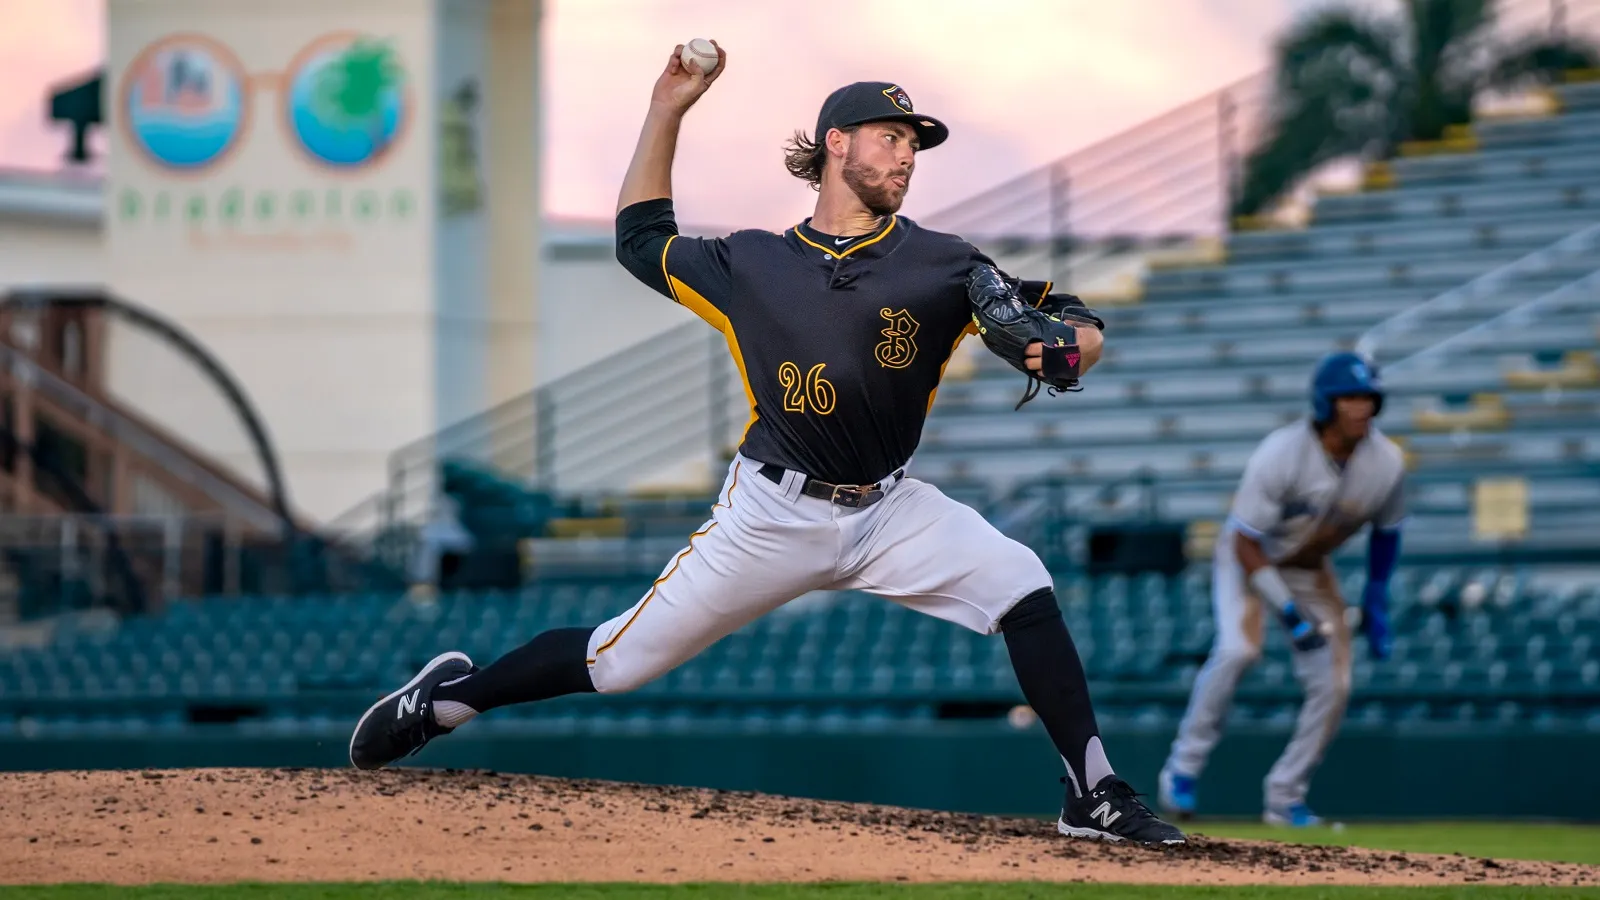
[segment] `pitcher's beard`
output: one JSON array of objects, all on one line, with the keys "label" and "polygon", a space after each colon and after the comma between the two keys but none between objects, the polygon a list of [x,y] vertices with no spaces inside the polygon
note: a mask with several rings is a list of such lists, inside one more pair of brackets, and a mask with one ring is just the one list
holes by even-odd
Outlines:
[{"label": "pitcher's beard", "polygon": [[879,217],[890,215],[898,211],[903,202],[905,192],[898,192],[888,182],[885,174],[854,159],[852,155],[845,163],[842,169],[842,176],[845,183],[856,195],[868,211]]}]

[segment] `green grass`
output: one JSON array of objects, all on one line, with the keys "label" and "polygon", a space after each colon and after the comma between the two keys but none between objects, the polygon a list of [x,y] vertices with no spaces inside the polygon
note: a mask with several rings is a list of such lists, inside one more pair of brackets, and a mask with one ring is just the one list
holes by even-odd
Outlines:
[{"label": "green grass", "polygon": [[1195,834],[1245,839],[1274,840],[1321,844],[1348,845],[1412,852],[1451,854],[1456,853],[1474,857],[1555,861],[1600,865],[1600,826],[1529,823],[1471,822],[1376,823],[1349,823],[1341,833],[1326,827],[1298,830],[1275,828],[1263,824],[1200,821],[1187,825],[1185,830]]},{"label": "green grass", "polygon": [[395,882],[354,885],[329,884],[153,886],[129,889],[95,885],[0,888],[0,897],[18,900],[99,900],[112,897],[134,900],[484,900],[640,900],[659,897],[676,900],[865,900],[870,897],[897,900],[1025,900],[1056,897],[1087,897],[1096,900],[1334,900],[1456,900],[1507,900],[1524,897],[1552,900],[1600,898],[1600,888],[1526,888],[1499,886],[1400,888],[1285,887],[1188,887],[1120,885],[990,884],[888,885],[873,884],[791,885],[524,885],[413,883]]}]

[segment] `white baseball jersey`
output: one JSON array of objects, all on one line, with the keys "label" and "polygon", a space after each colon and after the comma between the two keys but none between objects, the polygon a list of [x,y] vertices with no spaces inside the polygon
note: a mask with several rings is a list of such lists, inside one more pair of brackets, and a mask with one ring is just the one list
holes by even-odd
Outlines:
[{"label": "white baseball jersey", "polygon": [[[1403,482],[1404,462],[1400,448],[1373,427],[1342,468],[1331,461],[1309,419],[1303,419],[1269,433],[1250,458],[1216,547],[1212,588],[1216,633],[1211,653],[1197,677],[1166,766],[1167,772],[1199,777],[1219,739],[1239,679],[1260,657],[1269,611],[1250,590],[1236,552],[1235,535],[1241,531],[1257,539],[1270,560],[1280,562],[1305,545],[1326,522],[1336,528],[1341,543],[1370,522],[1381,528],[1396,527],[1404,516]],[[1311,778],[1342,721],[1350,691],[1351,641],[1339,587],[1327,568],[1284,568],[1281,574],[1297,606],[1333,627],[1326,646],[1318,651],[1294,651],[1293,670],[1306,693],[1291,739],[1264,781],[1266,807],[1281,811],[1305,800]]]},{"label": "white baseball jersey", "polygon": [[[1401,449],[1373,425],[1342,468],[1329,457],[1309,419],[1302,419],[1273,431],[1262,441],[1248,461],[1230,511],[1225,537],[1240,531],[1258,540],[1269,560],[1281,560],[1305,544],[1325,524],[1334,525],[1345,540],[1370,522],[1383,529],[1398,527],[1405,514],[1403,490],[1404,460]],[[1233,553],[1232,539],[1218,541],[1219,552]]]}]

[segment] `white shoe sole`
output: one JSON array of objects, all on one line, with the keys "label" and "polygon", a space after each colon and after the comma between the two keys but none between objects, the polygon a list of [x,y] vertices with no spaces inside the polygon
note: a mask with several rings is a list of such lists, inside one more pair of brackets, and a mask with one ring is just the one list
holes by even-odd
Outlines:
[{"label": "white shoe sole", "polygon": [[[1058,818],[1058,833],[1071,837],[1083,838],[1113,842],[1121,842],[1128,840],[1122,836],[1092,828],[1071,826]],[[1187,840],[1177,839],[1170,839],[1160,842],[1165,845],[1176,845],[1185,844]]]},{"label": "white shoe sole", "polygon": [[353,757],[355,739],[370,716],[379,709],[414,687],[424,678],[441,665],[452,660],[461,660],[471,666],[471,660],[467,655],[458,651],[450,651],[437,656],[428,663],[409,681],[399,688],[377,701],[364,712],[352,732],[348,753],[352,766],[359,768]]},{"label": "white shoe sole", "polygon": [[1069,825],[1062,820],[1058,819],[1058,831],[1065,836],[1120,842],[1126,840],[1121,836],[1092,828],[1082,828]]}]

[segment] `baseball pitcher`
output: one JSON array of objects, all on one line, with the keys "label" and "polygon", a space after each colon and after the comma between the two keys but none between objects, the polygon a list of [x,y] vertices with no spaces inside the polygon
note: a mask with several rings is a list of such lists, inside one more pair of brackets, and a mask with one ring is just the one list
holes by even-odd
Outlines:
[{"label": "baseball pitcher", "polygon": [[695,313],[724,336],[751,405],[750,419],[710,516],[636,604],[599,626],[549,630],[478,672],[464,653],[446,652],[366,712],[352,736],[349,757],[360,769],[386,766],[489,709],[572,693],[629,691],[654,680],[751,621],[813,590],[861,590],[983,634],[1002,634],[1020,686],[1064,763],[1068,786],[1057,827],[1065,835],[1156,844],[1184,843],[1183,833],[1155,816],[1112,768],[1098,733],[1082,665],[1054,595],[1051,575],[1032,550],[1000,533],[978,513],[906,472],[946,363],[963,337],[972,334],[1029,378],[1024,402],[1042,386],[1071,391],[1100,355],[1102,322],[1074,296],[1050,293],[1051,284],[1007,278],[965,239],[929,230],[898,214],[921,155],[947,139],[946,125],[916,110],[899,84],[861,81],[838,89],[822,104],[814,132],[796,135],[787,155],[788,170],[818,191],[814,214],[780,233],[750,229],[712,240],[678,234],[670,171],[685,112],[726,69],[725,52],[710,73],[687,69],[675,49],[660,76],[616,208],[617,259],[641,282]]},{"label": "baseball pitcher", "polygon": [[1383,406],[1384,394],[1377,369],[1354,353],[1333,353],[1319,363],[1311,383],[1312,416],[1269,433],[1248,461],[1214,554],[1213,595],[1216,634],[1211,654],[1196,678],[1189,705],[1158,781],[1160,804],[1184,818],[1196,811],[1196,782],[1219,738],[1240,676],[1260,658],[1266,614],[1280,620],[1292,643],[1294,672],[1306,694],[1290,742],[1265,779],[1264,822],[1305,828],[1320,822],[1305,802],[1310,780],[1342,722],[1350,690],[1350,636],[1330,554],[1370,522],[1367,581],[1363,597],[1361,626],[1375,658],[1388,658],[1388,583],[1396,561],[1403,510],[1404,461],[1400,449],[1371,423]]}]

